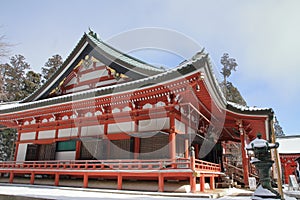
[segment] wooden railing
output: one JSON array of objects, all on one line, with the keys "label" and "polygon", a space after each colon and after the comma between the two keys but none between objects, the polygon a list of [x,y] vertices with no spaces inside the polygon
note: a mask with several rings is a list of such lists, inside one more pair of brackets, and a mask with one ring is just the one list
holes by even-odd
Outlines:
[{"label": "wooden railing", "polygon": [[[0,170],[5,170],[20,169],[24,170],[29,169],[35,169],[58,170],[63,170],[61,169],[70,170],[150,170],[157,169],[161,170],[166,169],[192,169],[192,164],[190,160],[191,159],[179,158],[174,161],[170,159],[154,160],[64,160],[56,161],[58,160],[48,161],[18,161],[0,162]],[[195,165],[195,170],[208,171],[220,171],[220,166],[221,165],[200,160],[196,160]]]},{"label": "wooden railing", "polygon": [[221,170],[220,164],[213,163],[201,160],[195,159],[195,169],[198,170],[205,171],[220,172]]}]

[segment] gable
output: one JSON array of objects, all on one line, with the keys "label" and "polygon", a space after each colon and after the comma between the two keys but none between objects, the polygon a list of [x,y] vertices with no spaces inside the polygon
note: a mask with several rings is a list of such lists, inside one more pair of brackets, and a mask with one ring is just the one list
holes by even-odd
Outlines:
[{"label": "gable", "polygon": [[101,62],[97,59],[88,55],[84,59],[80,61],[72,71],[61,81],[59,85],[52,90],[48,95],[52,97],[79,92],[92,89],[118,84],[133,80],[133,79],[121,73],[120,73]]},{"label": "gable", "polygon": [[136,80],[162,73],[165,70],[157,68],[132,57],[113,48],[94,36],[89,34],[84,34],[83,36],[69,56],[59,69],[36,91],[33,94],[21,101],[20,103],[36,101],[53,97],[82,91],[100,87],[104,87],[126,81]]}]

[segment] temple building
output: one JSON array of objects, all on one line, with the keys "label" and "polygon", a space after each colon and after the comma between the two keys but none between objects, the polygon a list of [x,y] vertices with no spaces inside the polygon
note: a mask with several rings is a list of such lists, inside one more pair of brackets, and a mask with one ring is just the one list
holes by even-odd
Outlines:
[{"label": "temple building", "polygon": [[0,173],[9,175],[9,182],[13,183],[16,176],[30,176],[30,183],[34,185],[37,175],[52,177],[54,185],[60,185],[60,180],[66,176],[81,178],[83,187],[89,187],[89,180],[114,179],[117,183],[117,189],[122,189],[123,180],[157,180],[157,191],[164,191],[164,185],[167,180],[187,181],[191,192],[204,191],[204,183],[209,183],[210,189],[214,189],[221,176],[226,174],[243,186],[248,186],[248,178],[256,175],[250,163],[245,147],[260,132],[265,140],[271,140],[272,134],[273,109],[267,108],[247,107],[226,101],[213,72],[210,58],[204,50],[200,50],[190,59],[181,63],[178,67],[167,70],[153,66],[121,52],[102,41],[94,34],[89,33],[84,35],[62,65],[45,84],[27,98],[19,102],[0,106],[0,125],[10,128],[16,128],[18,135],[13,162],[0,162]]},{"label": "temple building", "polygon": [[294,174],[299,183],[300,181],[300,146],[299,148],[300,140],[300,135],[291,135],[289,136],[283,136],[277,137],[277,141],[280,145],[278,149],[281,163],[281,166],[283,179],[282,179],[285,184],[289,184],[290,183],[289,176]]}]

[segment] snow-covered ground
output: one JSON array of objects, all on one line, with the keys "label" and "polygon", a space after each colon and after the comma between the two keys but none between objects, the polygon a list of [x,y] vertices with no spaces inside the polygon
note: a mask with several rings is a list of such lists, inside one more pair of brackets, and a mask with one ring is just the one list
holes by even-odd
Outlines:
[{"label": "snow-covered ground", "polygon": [[[200,199],[207,200],[211,198],[202,197],[201,198],[199,194],[194,196],[190,194],[179,193],[164,193],[164,196],[158,195],[160,193],[152,192],[139,192],[110,190],[88,189],[65,187],[39,186],[10,184],[9,184],[0,184],[0,199],[11,199],[4,195],[13,196],[19,196],[28,197],[34,200],[35,198],[39,199],[66,200],[118,200],[126,199],[131,200],[156,200],[160,199],[165,200],[183,200]],[[250,200],[251,198],[247,192],[244,192],[238,189],[233,188],[229,189],[226,196],[219,198],[221,200]],[[287,197],[286,200],[296,200],[296,198]],[[246,195],[247,196],[234,196],[239,194]],[[177,195],[182,195],[180,197]],[[20,198],[17,199],[20,200]]]}]

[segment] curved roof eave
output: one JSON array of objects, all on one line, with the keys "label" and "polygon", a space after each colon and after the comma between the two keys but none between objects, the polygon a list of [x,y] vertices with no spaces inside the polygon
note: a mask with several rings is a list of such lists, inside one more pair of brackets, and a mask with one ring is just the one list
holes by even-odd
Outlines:
[{"label": "curved roof eave", "polygon": [[45,99],[33,102],[24,102],[12,108],[0,110],[2,114],[13,112],[17,112],[34,108],[57,104],[70,102],[74,100],[82,100],[96,97],[109,95],[115,92],[124,92],[129,91],[133,89],[146,87],[151,85],[158,84],[166,83],[170,81],[190,75],[191,73],[195,73],[201,69],[205,68],[203,64],[205,63],[205,56],[202,56],[196,59],[185,63],[175,68],[156,75],[137,80],[115,85],[99,88],[92,89],[85,91],[65,95],[51,98],[52,99]]},{"label": "curved roof eave", "polygon": [[227,101],[227,110],[231,111],[238,114],[245,115],[254,115],[263,116],[267,116],[271,119],[273,118],[274,112],[272,108],[266,108],[252,107],[240,105],[232,102]]},{"label": "curved roof eave", "polygon": [[[89,53],[93,50],[92,47],[96,47],[101,49],[112,57],[112,62],[119,60],[126,64],[131,65],[131,69],[134,69],[134,73],[141,76],[136,76],[139,78],[150,76],[164,72],[165,70],[157,68],[144,62],[130,56],[119,51],[99,40],[93,37],[88,34],[84,33],[84,34],[80,40],[67,58],[63,63],[59,69],[39,88],[32,94],[21,101],[22,103],[27,102],[35,101],[42,97],[46,93],[52,88],[54,84],[61,81],[60,79],[65,76],[65,73],[67,73],[71,70],[70,66],[75,64],[73,63],[79,60],[77,59],[83,59],[79,55],[84,51],[88,51],[86,52]],[[91,46],[86,50],[88,44]],[[74,66],[71,67],[74,68]]]}]

